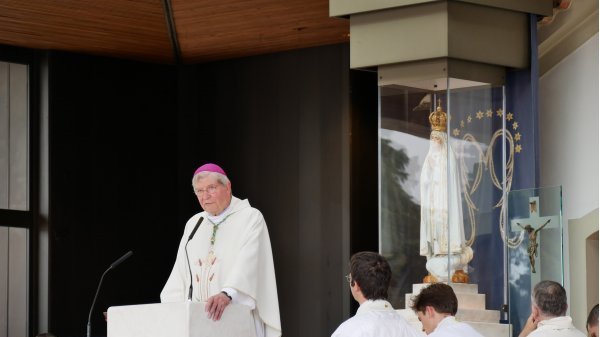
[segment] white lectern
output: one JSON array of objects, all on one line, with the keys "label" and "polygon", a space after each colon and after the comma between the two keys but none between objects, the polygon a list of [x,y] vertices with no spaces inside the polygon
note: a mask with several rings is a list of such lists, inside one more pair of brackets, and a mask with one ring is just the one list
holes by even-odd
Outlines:
[{"label": "white lectern", "polygon": [[231,304],[227,306],[220,320],[215,322],[208,318],[204,308],[204,303],[192,302],[181,302],[179,303],[166,303],[109,307],[107,315],[108,320],[107,327],[108,337],[256,337],[254,321],[250,308],[239,304]]}]

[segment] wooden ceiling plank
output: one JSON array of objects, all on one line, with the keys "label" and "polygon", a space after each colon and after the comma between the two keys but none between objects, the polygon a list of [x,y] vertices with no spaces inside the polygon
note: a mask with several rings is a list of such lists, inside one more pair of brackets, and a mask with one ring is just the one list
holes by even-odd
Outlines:
[{"label": "wooden ceiling plank", "polygon": [[[51,49],[121,57],[147,61],[172,62],[172,54],[162,0],[25,0],[0,3],[0,43],[9,44],[32,48]],[[185,63],[247,56],[327,44],[347,42],[349,28],[347,20],[331,19],[328,15],[328,0],[171,0],[178,39]]]}]

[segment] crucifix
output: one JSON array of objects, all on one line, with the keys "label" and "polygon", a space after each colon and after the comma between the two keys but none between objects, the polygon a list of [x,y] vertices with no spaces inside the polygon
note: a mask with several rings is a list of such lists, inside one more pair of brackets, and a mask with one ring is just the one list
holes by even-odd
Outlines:
[{"label": "crucifix", "polygon": [[527,235],[528,241],[527,254],[528,252],[531,270],[532,284],[536,284],[541,278],[540,274],[541,272],[541,262],[542,256],[538,256],[538,249],[540,246],[542,237],[540,232],[544,229],[560,227],[559,226],[558,216],[540,217],[539,214],[539,197],[530,197],[528,206],[529,214],[529,218],[519,218],[511,219],[511,229],[513,232],[520,231],[525,231]]},{"label": "crucifix", "polygon": [[529,242],[528,251],[530,263],[532,269],[532,273],[536,273],[535,266],[535,259],[538,255],[537,250],[538,246],[537,239],[537,233],[542,229],[549,223],[550,223],[551,219],[548,219],[545,223],[536,229],[534,229],[529,223],[524,226],[519,223],[516,224],[528,233]]}]

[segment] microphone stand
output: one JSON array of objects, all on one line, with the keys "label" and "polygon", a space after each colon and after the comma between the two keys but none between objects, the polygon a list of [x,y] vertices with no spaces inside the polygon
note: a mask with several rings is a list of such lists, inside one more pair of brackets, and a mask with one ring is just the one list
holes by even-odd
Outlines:
[{"label": "microphone stand", "polygon": [[107,272],[111,270],[113,266],[111,266],[102,274],[97,290],[92,303],[88,317],[87,326],[87,332],[86,337],[91,337],[91,317],[96,300],[103,281],[103,279]]},{"label": "microphone stand", "polygon": [[193,285],[193,280],[190,263],[189,264],[189,259],[187,249],[187,244],[189,243],[189,239],[185,247],[186,259],[188,262],[188,266],[190,278],[190,284],[188,292],[188,301],[192,301]]},{"label": "microphone stand", "polygon": [[110,265],[108,268],[102,275],[93,300],[88,317],[87,326],[87,332],[86,336],[91,337],[91,317],[96,300],[103,281],[104,276],[112,269],[113,269],[125,260],[130,257],[133,253],[131,250]]},{"label": "microphone stand", "polygon": [[187,250],[187,246],[191,240],[194,236],[200,225],[203,222],[204,218],[200,217],[194,228],[191,233],[186,243],[185,248],[186,259],[188,267],[190,278],[190,284],[188,294],[188,301],[192,302],[193,284],[193,279],[192,274],[191,267]]}]

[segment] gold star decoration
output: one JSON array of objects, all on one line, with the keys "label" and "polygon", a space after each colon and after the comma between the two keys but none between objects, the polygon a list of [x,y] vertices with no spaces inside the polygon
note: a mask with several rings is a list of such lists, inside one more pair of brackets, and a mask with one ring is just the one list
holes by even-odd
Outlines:
[{"label": "gold star decoration", "polygon": [[517,132],[514,137],[514,138],[516,141],[520,141],[521,139],[521,134],[518,132]]},{"label": "gold star decoration", "polygon": [[[464,119],[460,121],[460,128],[456,128],[452,130],[453,136],[458,137],[461,135],[463,129],[467,123],[472,123],[473,119],[473,115],[469,114],[466,118],[466,124]],[[489,118],[493,117],[494,112],[492,109],[488,109],[484,112],[479,109],[475,114],[475,118],[481,120],[485,116]],[[516,131],[519,127],[519,123],[515,120],[515,114],[511,112],[507,112],[505,116],[507,121],[512,121],[511,127]],[[513,150],[517,153],[520,153],[524,150],[521,144],[516,144]],[[517,142],[521,140],[523,136],[520,132],[515,132],[514,137],[514,141]],[[504,116],[504,110],[500,108],[496,110],[496,115],[501,118]],[[449,114],[448,116],[449,120],[451,117]]]}]

